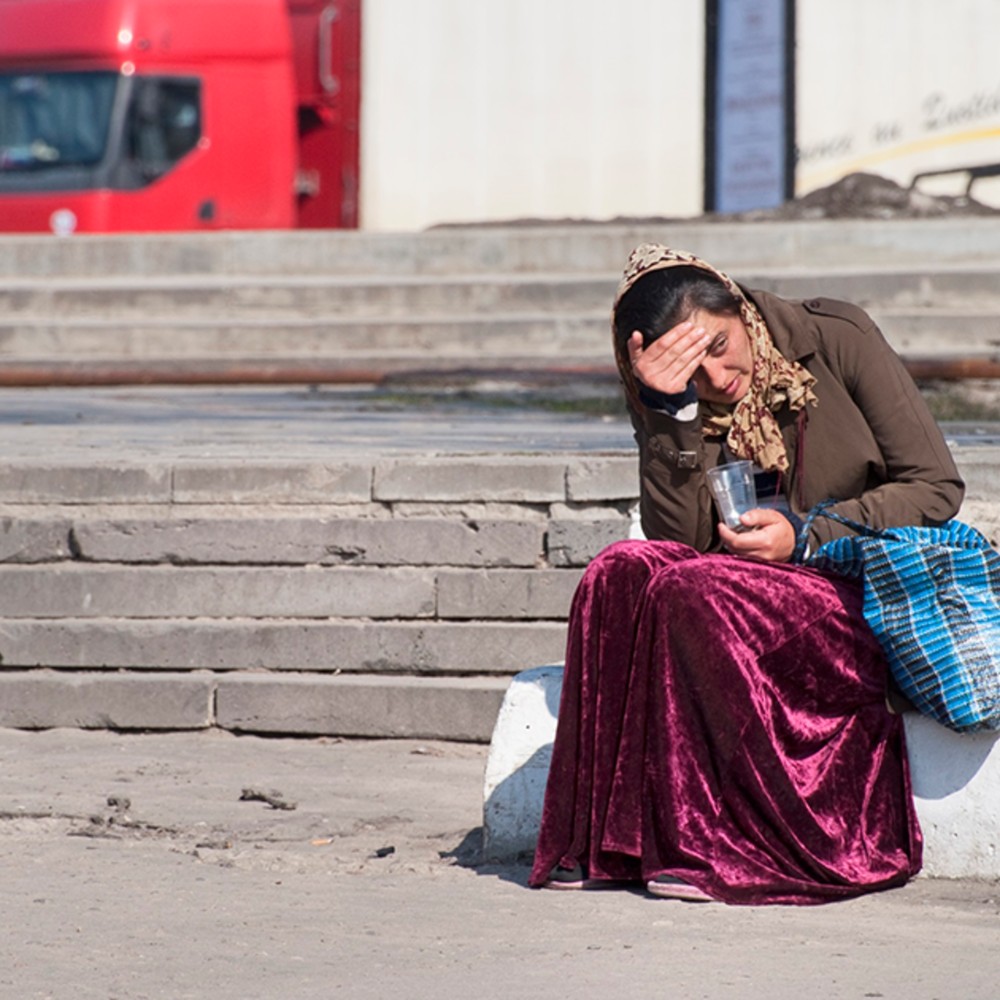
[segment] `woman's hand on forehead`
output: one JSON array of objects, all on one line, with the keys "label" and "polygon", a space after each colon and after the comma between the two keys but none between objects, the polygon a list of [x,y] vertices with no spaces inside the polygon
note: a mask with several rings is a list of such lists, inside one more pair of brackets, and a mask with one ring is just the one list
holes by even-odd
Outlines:
[{"label": "woman's hand on forehead", "polygon": [[632,371],[636,378],[649,388],[667,395],[677,395],[683,393],[706,355],[710,337],[707,331],[688,319],[672,328],[645,347],[641,331],[634,331],[627,344]]}]

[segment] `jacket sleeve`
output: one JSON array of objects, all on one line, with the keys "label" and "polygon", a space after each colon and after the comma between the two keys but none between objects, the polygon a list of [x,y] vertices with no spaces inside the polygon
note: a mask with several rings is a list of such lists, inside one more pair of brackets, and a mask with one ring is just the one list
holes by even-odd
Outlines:
[{"label": "jacket sleeve", "polygon": [[703,551],[720,548],[720,544],[715,526],[716,519],[705,475],[707,463],[707,445],[701,433],[699,419],[684,421],[636,402],[629,408],[639,450],[640,468],[640,513],[643,532],[648,539],[679,541]]},{"label": "jacket sleeve", "polygon": [[[914,382],[871,318],[857,306],[826,299],[815,299],[803,304],[822,322],[825,357],[866,420],[881,453],[885,469],[884,481],[854,497],[842,499],[830,509],[848,518],[878,528],[905,525],[932,525],[942,523],[958,514],[965,487],[942,434]],[[851,530],[828,519],[817,518],[809,535],[813,548]]]}]

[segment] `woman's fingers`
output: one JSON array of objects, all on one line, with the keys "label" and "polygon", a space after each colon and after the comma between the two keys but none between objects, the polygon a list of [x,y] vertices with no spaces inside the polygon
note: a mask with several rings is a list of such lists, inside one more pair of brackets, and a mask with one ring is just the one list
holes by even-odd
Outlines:
[{"label": "woman's fingers", "polygon": [[633,369],[636,367],[639,360],[643,354],[643,336],[641,332],[636,329],[631,335],[627,343],[630,362]]},{"label": "woman's fingers", "polygon": [[631,366],[637,378],[649,387],[668,394],[682,393],[706,354],[708,335],[706,331],[687,320],[673,328],[644,348],[642,333],[634,331],[627,344]]},{"label": "woman's fingers", "polygon": [[746,530],[742,532],[734,531],[723,524],[719,525],[720,538],[727,549],[734,554],[770,562],[785,562],[789,560],[794,550],[796,538],[795,530],[790,521],[779,512],[772,509],[755,509],[744,514],[741,519]]}]

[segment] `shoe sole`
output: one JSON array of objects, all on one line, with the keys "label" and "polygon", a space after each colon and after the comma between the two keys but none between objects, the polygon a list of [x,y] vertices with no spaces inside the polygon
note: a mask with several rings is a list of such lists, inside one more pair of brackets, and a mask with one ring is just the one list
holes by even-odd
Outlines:
[{"label": "shoe sole", "polygon": [[562,891],[575,891],[600,889],[613,887],[615,883],[609,880],[589,879],[570,881],[547,880],[541,888]]},{"label": "shoe sole", "polygon": [[653,881],[649,881],[646,886],[647,892],[655,897],[692,902],[706,903],[715,901],[713,897],[693,885],[682,883],[665,883]]}]

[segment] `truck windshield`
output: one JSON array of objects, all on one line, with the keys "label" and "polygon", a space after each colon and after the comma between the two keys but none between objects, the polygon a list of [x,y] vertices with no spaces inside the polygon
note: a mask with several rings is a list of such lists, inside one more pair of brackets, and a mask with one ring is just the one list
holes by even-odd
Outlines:
[{"label": "truck windshield", "polygon": [[106,148],[118,74],[97,71],[93,72],[40,72],[0,73],[0,172],[33,171],[56,166],[91,166],[101,161]]}]

